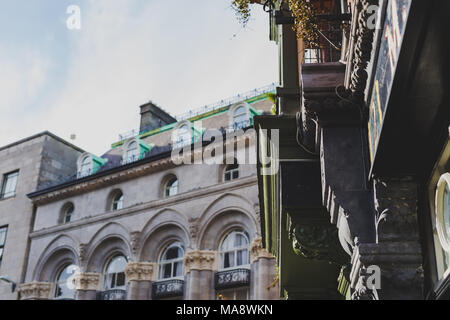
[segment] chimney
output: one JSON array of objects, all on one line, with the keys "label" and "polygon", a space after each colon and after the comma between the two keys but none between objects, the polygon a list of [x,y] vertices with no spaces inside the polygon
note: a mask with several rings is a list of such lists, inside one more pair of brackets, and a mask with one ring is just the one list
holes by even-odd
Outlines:
[{"label": "chimney", "polygon": [[173,123],[178,121],[166,112],[151,102],[148,103],[141,106],[140,107],[141,120],[140,123],[140,133],[145,132],[153,130],[172,123]]}]

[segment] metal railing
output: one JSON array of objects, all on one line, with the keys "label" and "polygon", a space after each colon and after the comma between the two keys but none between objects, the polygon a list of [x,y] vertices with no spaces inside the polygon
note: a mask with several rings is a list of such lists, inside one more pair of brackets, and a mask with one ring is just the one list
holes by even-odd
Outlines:
[{"label": "metal railing", "polygon": [[[313,48],[306,48],[305,57],[305,63],[319,63],[336,62],[340,60],[341,56],[343,33],[343,25],[342,21],[349,18],[345,15],[321,15],[319,21],[319,29],[317,30],[319,37],[318,46]],[[326,16],[332,16],[337,18],[331,19]]]},{"label": "metal railing", "polygon": [[[273,82],[272,84],[245,92],[229,98],[220,100],[220,101],[197,108],[174,117],[178,121],[182,121],[193,117],[219,109],[226,106],[252,98],[267,93],[275,91],[278,84]],[[119,134],[119,141],[133,137],[137,136],[146,130],[140,131],[135,129],[125,133]]]},{"label": "metal railing", "polygon": [[127,296],[127,292],[126,290],[118,289],[110,289],[112,290],[107,290],[100,292],[97,293],[97,300],[126,300]]},{"label": "metal railing", "polygon": [[183,296],[184,292],[184,282],[183,280],[175,279],[171,279],[173,280],[168,280],[156,282],[152,284],[152,299],[160,299],[172,297],[176,297]]},{"label": "metal railing", "polygon": [[235,287],[246,286],[250,284],[250,275],[251,273],[249,269],[239,268],[240,269],[235,269],[218,272],[215,275],[215,288],[218,289],[234,288]]}]

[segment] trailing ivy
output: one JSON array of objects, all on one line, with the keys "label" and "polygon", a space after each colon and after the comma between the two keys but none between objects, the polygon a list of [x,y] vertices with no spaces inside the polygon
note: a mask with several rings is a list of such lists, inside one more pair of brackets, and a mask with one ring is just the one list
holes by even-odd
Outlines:
[{"label": "trailing ivy", "polygon": [[[290,11],[291,11],[295,21],[294,30],[297,34],[297,38],[302,38],[307,48],[317,48],[319,45],[318,21],[317,10],[309,1],[303,0],[288,0],[288,4]],[[238,19],[243,26],[245,27],[250,18],[251,11],[250,4],[255,3],[262,3],[258,0],[232,0],[232,7],[235,11]]]},{"label": "trailing ivy", "polygon": [[231,5],[232,7],[235,11],[238,19],[241,24],[245,27],[247,24],[250,18],[250,11],[251,13],[250,4],[250,0],[233,0]]},{"label": "trailing ivy", "polygon": [[295,21],[294,30],[297,34],[297,38],[302,38],[307,48],[319,48],[319,36],[318,32],[319,28],[318,23],[317,9],[308,2],[305,0],[289,0],[289,7],[294,17]]}]

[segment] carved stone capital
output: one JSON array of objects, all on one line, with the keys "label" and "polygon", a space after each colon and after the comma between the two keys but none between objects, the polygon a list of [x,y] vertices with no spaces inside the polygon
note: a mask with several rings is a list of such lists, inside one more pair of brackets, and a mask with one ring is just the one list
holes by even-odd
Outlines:
[{"label": "carved stone capital", "polygon": [[205,251],[197,250],[195,251],[191,251],[187,252],[184,260],[185,266],[185,272],[188,273],[192,270],[214,270],[214,264],[216,260],[216,251]]},{"label": "carved stone capital", "polygon": [[101,276],[101,274],[97,273],[76,273],[73,280],[74,281],[75,287],[76,290],[87,291],[94,291],[98,290],[99,285]]},{"label": "carved stone capital", "polygon": [[30,283],[25,283],[20,285],[19,288],[20,299],[23,300],[45,300],[49,299],[51,290],[52,284],[47,282],[32,282]]},{"label": "carved stone capital", "polygon": [[253,263],[257,261],[261,258],[265,258],[270,259],[274,258],[273,255],[268,252],[262,245],[262,238],[258,237],[259,238],[255,238],[250,247],[251,263]]},{"label": "carved stone capital", "polygon": [[134,281],[152,281],[154,272],[156,270],[156,266],[155,263],[145,262],[132,262],[127,265],[127,266],[125,270],[127,281],[127,282]]},{"label": "carved stone capital", "polygon": [[343,249],[340,243],[339,243],[338,230],[335,225],[327,224],[304,224],[296,223],[290,218],[289,237],[293,245],[293,249],[295,253],[308,259],[328,261],[342,266],[348,264],[349,260],[350,260],[348,254]]}]

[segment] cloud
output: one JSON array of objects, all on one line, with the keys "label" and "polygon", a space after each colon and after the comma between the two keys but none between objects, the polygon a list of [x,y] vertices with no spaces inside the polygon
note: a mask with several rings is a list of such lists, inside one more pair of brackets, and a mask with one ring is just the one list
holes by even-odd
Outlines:
[{"label": "cloud", "polygon": [[[82,29],[78,31],[67,31],[69,56],[63,78],[53,85],[53,79],[46,77],[49,65],[44,58],[35,53],[26,59],[21,57],[28,67],[6,61],[9,66],[8,75],[0,75],[0,85],[7,82],[10,93],[2,98],[10,106],[19,103],[23,105],[32,102],[38,94],[47,96],[33,112],[22,114],[20,125],[28,129],[20,132],[49,130],[66,139],[73,133],[78,136],[74,143],[91,152],[102,155],[111,143],[116,141],[119,133],[137,128],[139,121],[139,106],[151,99],[173,114],[178,114],[211,102],[273,82],[277,73],[275,45],[268,41],[267,15],[258,8],[254,10],[255,20],[249,25],[250,29],[240,31],[233,12],[229,8],[228,0],[165,1],[93,0],[80,4],[82,15]],[[23,137],[16,132],[12,136],[14,140]],[[21,90],[25,89],[26,95],[20,97]],[[5,142],[1,131],[0,142]],[[17,108],[12,112],[17,116]],[[237,37],[232,36],[238,31]]]}]

